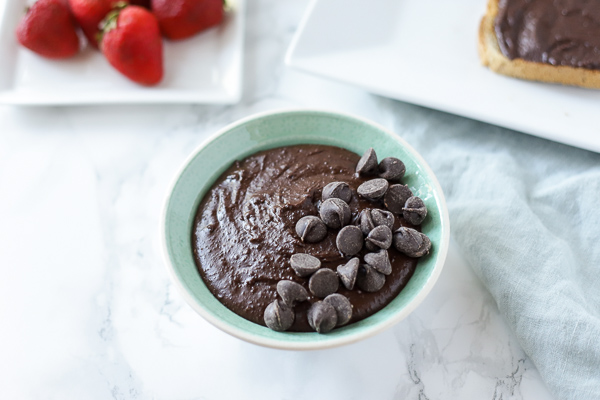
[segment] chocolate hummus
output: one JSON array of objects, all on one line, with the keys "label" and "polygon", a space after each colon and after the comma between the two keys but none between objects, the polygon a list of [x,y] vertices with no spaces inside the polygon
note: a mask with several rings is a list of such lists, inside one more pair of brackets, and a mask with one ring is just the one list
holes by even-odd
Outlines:
[{"label": "chocolate hummus", "polygon": [[[290,256],[299,253],[308,253],[320,259],[323,267],[334,270],[351,258],[342,255],[336,246],[337,230],[328,230],[326,238],[318,243],[303,243],[294,229],[298,220],[307,215],[318,215],[322,189],[330,182],[340,181],[348,183],[353,192],[349,204],[353,222],[358,216],[358,210],[373,207],[373,203],[357,196],[356,191],[359,185],[368,180],[354,173],[360,156],[340,148],[320,145],[300,145],[267,150],[236,162],[219,178],[200,204],[196,217],[192,236],[195,260],[201,275],[211,292],[230,310],[255,323],[265,325],[263,315],[267,306],[277,299],[276,284],[282,280],[294,281],[308,289],[308,280],[297,276],[290,265]],[[369,293],[356,289],[348,290],[341,284],[337,292],[349,299],[353,307],[351,323],[364,319],[387,305],[404,287],[415,270],[417,259],[409,257],[391,248],[388,254],[393,268],[380,291]],[[294,308],[295,319],[290,331],[312,331],[307,320],[307,311],[318,299],[309,293],[309,300],[301,302]],[[394,230],[401,226],[414,227],[397,215]],[[363,249],[359,255],[362,259],[367,250]]]},{"label": "chocolate hummus", "polygon": [[528,61],[590,69],[600,69],[600,2],[585,0],[500,0],[498,12],[495,22],[495,31],[501,51],[506,56],[511,59],[520,58]]}]

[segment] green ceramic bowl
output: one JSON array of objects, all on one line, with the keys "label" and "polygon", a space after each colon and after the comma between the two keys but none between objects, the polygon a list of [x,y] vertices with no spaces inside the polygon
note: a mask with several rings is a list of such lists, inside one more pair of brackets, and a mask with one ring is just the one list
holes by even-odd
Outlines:
[{"label": "green ceramic bowl", "polygon": [[[252,343],[275,348],[298,350],[327,348],[355,342],[382,331],[408,316],[428,294],[439,276],[446,257],[449,240],[449,218],[442,190],[432,171],[419,154],[399,136],[373,123],[358,117],[332,112],[313,110],[286,110],[258,114],[248,117],[223,128],[193,152],[175,178],[165,202],[161,230],[165,261],[172,279],[186,301],[202,316],[215,326],[232,335]],[[427,205],[428,215],[421,228],[430,238],[433,244],[431,253],[421,259],[414,274],[407,285],[395,299],[383,309],[362,321],[336,329],[328,334],[276,332],[239,317],[224,306],[209,292],[194,264],[191,241],[193,219],[203,196],[217,178],[236,160],[266,149],[295,144],[322,144],[338,146],[360,154],[370,147],[375,149],[379,159],[393,155],[404,161],[407,171],[404,181]]]}]

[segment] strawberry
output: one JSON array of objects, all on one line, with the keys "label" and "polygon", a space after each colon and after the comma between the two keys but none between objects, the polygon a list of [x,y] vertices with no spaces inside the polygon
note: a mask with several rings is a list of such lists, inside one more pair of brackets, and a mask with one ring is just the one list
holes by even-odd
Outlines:
[{"label": "strawberry", "polygon": [[82,29],[89,42],[94,48],[98,48],[97,36],[99,32],[99,24],[113,8],[119,3],[118,0],[69,0],[70,9],[73,15]]},{"label": "strawberry", "polygon": [[79,40],[76,31],[76,27],[72,19],[68,9],[60,0],[39,0],[30,7],[24,17],[17,26],[16,32],[17,40],[24,46],[42,56],[53,59],[70,57],[76,54],[79,50]]},{"label": "strawberry", "polygon": [[103,23],[102,37],[100,43],[100,49],[111,65],[128,78],[143,85],[155,85],[162,79],[163,73],[162,41],[158,23],[154,15],[145,8],[133,5],[111,11]]},{"label": "strawberry", "polygon": [[223,19],[224,14],[223,9],[223,0],[151,0],[151,7],[159,22],[162,34],[170,39],[174,40],[187,38],[201,31],[216,25],[220,23]]}]

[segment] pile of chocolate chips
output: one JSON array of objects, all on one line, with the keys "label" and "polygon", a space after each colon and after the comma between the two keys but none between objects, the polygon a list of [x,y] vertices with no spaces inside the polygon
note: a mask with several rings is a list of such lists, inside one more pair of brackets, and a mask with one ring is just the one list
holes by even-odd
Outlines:
[{"label": "pile of chocolate chips", "polygon": [[[370,147],[357,163],[356,172],[362,176],[375,176],[357,187],[357,194],[377,205],[382,203],[385,209],[369,208],[361,211],[353,226],[351,224],[352,214],[348,204],[352,198],[352,190],[346,182],[331,182],[323,188],[319,216],[304,216],[296,223],[296,232],[304,243],[317,243],[324,239],[329,228],[339,230],[336,239],[337,249],[348,258],[357,255],[364,247],[371,252],[364,255],[362,264],[358,257],[353,257],[347,263],[337,267],[337,273],[327,268],[321,269],[321,261],[312,255],[300,253],[291,256],[290,265],[298,276],[309,279],[308,287],[313,296],[324,299],[313,303],[308,312],[308,322],[315,331],[324,333],[349,322],[352,316],[352,306],[347,297],[337,293],[340,281],[350,291],[356,286],[366,292],[377,292],[384,286],[386,278],[392,271],[388,250],[392,245],[399,251],[410,257],[420,257],[430,252],[431,242],[426,235],[412,228],[402,227],[392,233],[396,214],[400,214],[413,225],[421,225],[427,214],[427,209],[422,199],[415,196],[407,186],[400,183],[406,171],[404,163],[397,158],[389,157],[378,163],[375,151]],[[277,292],[282,300],[276,300],[265,309],[264,318],[267,327],[277,331],[285,331],[292,326],[295,316],[293,309],[296,303],[308,300],[309,294],[303,286],[293,281],[283,280],[277,283]]]}]

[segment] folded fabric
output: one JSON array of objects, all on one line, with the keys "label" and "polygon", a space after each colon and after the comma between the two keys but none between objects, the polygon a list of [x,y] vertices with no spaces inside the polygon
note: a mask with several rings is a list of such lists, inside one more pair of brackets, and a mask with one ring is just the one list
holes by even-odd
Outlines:
[{"label": "folded fabric", "polygon": [[559,399],[600,399],[600,155],[493,126],[401,103],[390,104],[397,116],[395,129],[419,150],[434,170],[446,194],[450,213],[452,234],[470,263],[494,297],[500,310],[516,334],[520,343],[537,367],[548,386]]}]

